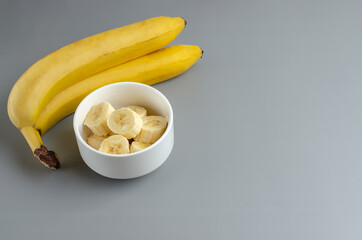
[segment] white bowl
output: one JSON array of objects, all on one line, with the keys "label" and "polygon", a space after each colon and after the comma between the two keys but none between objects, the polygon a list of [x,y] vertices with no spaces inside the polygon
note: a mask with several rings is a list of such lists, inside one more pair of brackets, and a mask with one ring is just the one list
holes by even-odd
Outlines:
[{"label": "white bowl", "polygon": [[[73,122],[75,135],[80,153],[85,163],[94,171],[106,177],[120,179],[126,179],[139,177],[147,174],[153,171],[162,165],[168,157],[173,147],[174,141],[173,112],[171,105],[165,96],[160,92],[154,88],[143,84],[130,82],[123,82],[108,85],[100,88],[91,93],[86,97],[82,101],[77,108],[75,113]],[[165,117],[168,121],[168,125],[166,131],[160,139],[149,147],[139,152],[122,155],[118,155],[103,153],[94,149],[87,144],[85,140],[91,133],[89,129],[83,125],[85,117],[91,107],[103,101],[107,101],[111,103],[115,109],[131,105],[137,105],[145,107],[148,111],[148,115],[160,115]]]}]

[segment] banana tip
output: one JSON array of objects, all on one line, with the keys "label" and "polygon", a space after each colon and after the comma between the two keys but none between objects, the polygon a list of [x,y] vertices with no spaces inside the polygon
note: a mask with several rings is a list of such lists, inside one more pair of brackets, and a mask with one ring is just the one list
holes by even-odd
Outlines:
[{"label": "banana tip", "polygon": [[35,149],[34,154],[40,161],[43,164],[51,169],[55,169],[53,170],[60,168],[60,163],[58,159],[58,157],[56,153],[52,151],[50,151],[43,145],[41,145],[40,148]]},{"label": "banana tip", "polygon": [[187,25],[187,21],[183,18],[181,17],[184,21],[184,25],[186,26]]}]

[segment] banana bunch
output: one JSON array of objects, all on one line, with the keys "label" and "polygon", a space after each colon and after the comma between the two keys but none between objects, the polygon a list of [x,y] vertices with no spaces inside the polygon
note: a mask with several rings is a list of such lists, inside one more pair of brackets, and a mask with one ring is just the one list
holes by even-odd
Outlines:
[{"label": "banana bunch", "polygon": [[89,93],[102,86],[117,82],[129,81],[138,82],[150,85],[175,77],[186,71],[201,58],[203,52],[198,46],[186,45],[179,45],[163,48],[176,38],[186,25],[186,21],[180,17],[156,17],[94,35],[65,46],[41,59],[29,68],[17,81],[11,91],[8,100],[8,115],[13,124],[20,130],[35,156],[46,166],[52,169],[58,169],[60,165],[57,154],[47,149],[42,141],[41,136],[64,117],[74,112],[78,105]]}]

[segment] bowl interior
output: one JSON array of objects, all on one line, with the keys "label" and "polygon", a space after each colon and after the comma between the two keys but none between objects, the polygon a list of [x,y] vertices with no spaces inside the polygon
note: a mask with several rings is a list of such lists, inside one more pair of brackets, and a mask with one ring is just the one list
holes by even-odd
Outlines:
[{"label": "bowl interior", "polygon": [[[91,107],[101,102],[106,101],[112,104],[115,109],[132,105],[141,106],[147,108],[147,115],[159,115],[165,117],[170,124],[172,121],[172,110],[170,104],[164,95],[157,90],[147,85],[136,83],[115,83],[103,87],[96,90],[87,96],[79,105],[74,116],[74,124],[75,132],[83,139],[85,144],[85,140],[91,133],[90,129],[83,125],[84,120]],[[168,128],[171,126],[168,123]]]}]

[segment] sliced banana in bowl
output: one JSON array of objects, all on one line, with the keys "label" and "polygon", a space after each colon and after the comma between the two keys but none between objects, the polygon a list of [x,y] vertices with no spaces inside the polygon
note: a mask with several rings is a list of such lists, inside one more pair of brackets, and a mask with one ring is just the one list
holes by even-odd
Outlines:
[{"label": "sliced banana in bowl", "polygon": [[152,145],[148,143],[139,142],[135,141],[134,140],[131,144],[130,148],[130,152],[132,153],[141,151],[141,150],[145,149],[150,146]]},{"label": "sliced banana in bowl", "polygon": [[107,124],[109,128],[113,133],[117,134],[122,135],[128,139],[130,139],[136,137],[142,129],[143,121],[140,115],[139,115],[134,111],[129,108],[125,107],[113,111],[108,117],[107,120]]},{"label": "sliced banana in bowl", "polygon": [[88,144],[89,145],[94,148],[94,149],[99,150],[100,147],[102,142],[108,137],[104,136],[90,135],[92,136],[89,136],[86,140],[86,141]]},{"label": "sliced banana in bowl", "polygon": [[105,139],[101,144],[99,150],[101,152],[113,154],[128,154],[129,152],[129,143],[127,138],[121,135],[114,135]]},{"label": "sliced banana in bowl", "polygon": [[141,130],[139,134],[135,139],[136,141],[151,144],[156,142],[163,134],[166,129],[167,125],[167,119],[161,116],[147,116],[142,119],[143,121],[143,125]]},{"label": "sliced banana in bowl", "polygon": [[[76,111],[73,119],[74,129],[80,153],[84,161],[91,169],[104,176],[119,179],[127,179],[142,176],[151,172],[158,168],[168,157],[172,150],[174,141],[173,118],[173,112],[170,104],[164,95],[152,87],[138,83],[123,82],[121,83],[111,84],[96,90],[87,96],[79,105]],[[153,116],[146,116],[150,114]]]},{"label": "sliced banana in bowl", "polygon": [[126,107],[132,110],[137,113],[140,117],[143,117],[147,116],[147,112],[146,108],[139,106],[130,106]]},{"label": "sliced banana in bowl", "polygon": [[91,107],[91,108],[87,114],[84,121],[84,125],[88,126],[93,133],[94,135],[101,136],[107,136],[111,131],[107,125],[107,121],[108,117],[114,110],[113,106],[108,102],[102,102],[98,104]]},{"label": "sliced banana in bowl", "polygon": [[[89,109],[83,124],[89,127],[93,134],[87,138],[87,143],[95,149],[108,154],[125,154],[137,152],[147,148],[157,141],[162,136],[166,129],[168,121],[165,117],[159,116],[147,116],[147,109],[143,107],[134,105],[120,108],[116,110],[109,102],[102,102]],[[135,141],[131,146],[130,141]],[[129,149],[126,152],[125,148]]]}]

